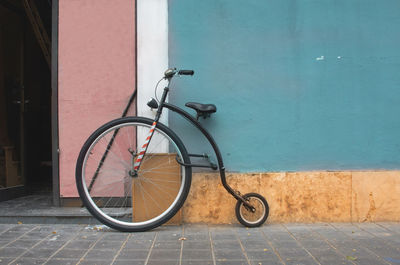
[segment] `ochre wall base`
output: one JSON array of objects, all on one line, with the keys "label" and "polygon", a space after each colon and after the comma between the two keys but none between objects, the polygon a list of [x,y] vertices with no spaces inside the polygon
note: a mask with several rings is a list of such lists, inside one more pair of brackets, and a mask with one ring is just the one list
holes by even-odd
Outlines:
[{"label": "ochre wall base", "polygon": [[[249,174],[231,173],[227,174],[227,181],[234,189],[238,189],[241,193],[256,192],[264,196],[268,202],[271,210],[267,223],[296,222],[359,222],[382,221],[400,221],[400,171],[347,171],[343,172],[313,172],[253,173]],[[191,190],[183,208],[183,222],[190,223],[228,224],[237,222],[234,211],[236,200],[223,188],[218,174],[212,173],[194,173],[192,180]]]}]

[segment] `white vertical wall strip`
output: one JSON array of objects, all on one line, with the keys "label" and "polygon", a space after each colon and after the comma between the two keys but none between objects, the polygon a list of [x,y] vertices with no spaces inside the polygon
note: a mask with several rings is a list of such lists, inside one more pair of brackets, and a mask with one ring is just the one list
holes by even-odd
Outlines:
[{"label": "white vertical wall strip", "polygon": [[[154,117],[154,114],[146,104],[150,97],[154,97],[154,88],[157,81],[161,78],[163,73],[168,67],[168,0],[137,0],[137,64],[138,100],[138,116]],[[159,93],[159,97],[160,99],[163,87],[163,84],[160,84]]]},{"label": "white vertical wall strip", "polygon": [[[151,97],[154,97],[154,90],[156,82],[161,78],[164,72],[168,67],[168,0],[137,0],[137,83],[138,87],[137,102],[137,115],[152,118],[155,116],[155,110],[152,111],[146,104]],[[138,132],[138,144],[142,144],[139,139],[145,139],[149,131],[144,132]],[[168,112],[165,110],[160,121],[166,125],[168,122]],[[158,97],[160,100],[165,83],[161,82],[158,91]],[[167,151],[168,146],[160,146],[160,152]]]}]

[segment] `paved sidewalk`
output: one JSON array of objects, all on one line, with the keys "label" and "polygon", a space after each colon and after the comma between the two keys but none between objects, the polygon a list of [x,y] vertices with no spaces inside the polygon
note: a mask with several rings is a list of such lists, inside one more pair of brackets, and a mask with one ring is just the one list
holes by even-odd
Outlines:
[{"label": "paved sidewalk", "polygon": [[223,226],[192,225],[176,226],[164,226],[146,233],[120,233],[102,226],[84,225],[43,225],[21,224],[0,224],[0,264],[150,264],[168,265],[173,264],[213,265],[220,264],[289,264],[366,264],[400,264],[400,223],[340,224],[303,224],[265,225],[261,228],[249,229],[237,225]]}]

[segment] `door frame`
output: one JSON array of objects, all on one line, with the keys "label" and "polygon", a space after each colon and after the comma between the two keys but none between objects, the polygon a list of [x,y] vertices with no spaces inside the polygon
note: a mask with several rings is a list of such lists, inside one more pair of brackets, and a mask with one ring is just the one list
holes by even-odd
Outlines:
[{"label": "door frame", "polygon": [[[53,204],[56,206],[60,206],[60,198],[59,175],[59,136],[58,129],[59,131],[58,120],[58,36],[59,14],[59,0],[52,0],[52,29],[51,66],[51,88],[52,92],[51,101],[51,112],[52,156],[52,182]],[[8,200],[26,195],[27,190],[25,185],[20,185],[18,186],[1,189],[0,196],[0,201]],[[20,13],[23,11],[16,8],[12,5],[7,5],[13,12]]]},{"label": "door frame", "polygon": [[51,101],[52,143],[52,174],[53,202],[54,206],[60,206],[59,166],[59,143],[58,104],[58,37],[59,15],[59,0],[52,0],[52,20],[51,61],[51,88],[52,92]]}]

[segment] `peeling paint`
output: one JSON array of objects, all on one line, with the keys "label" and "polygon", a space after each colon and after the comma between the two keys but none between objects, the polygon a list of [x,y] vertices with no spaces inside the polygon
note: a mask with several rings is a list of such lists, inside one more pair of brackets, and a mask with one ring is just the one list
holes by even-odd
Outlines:
[{"label": "peeling paint", "polygon": [[315,59],[318,61],[323,60],[326,58],[323,56],[318,57]]},{"label": "peeling paint", "polygon": [[366,216],[364,220],[362,221],[364,222],[369,221],[373,221],[373,217],[374,217],[376,211],[375,202],[373,197],[373,193],[371,192],[370,191],[369,198],[369,202],[370,206]]}]

